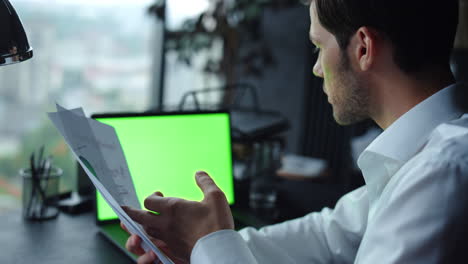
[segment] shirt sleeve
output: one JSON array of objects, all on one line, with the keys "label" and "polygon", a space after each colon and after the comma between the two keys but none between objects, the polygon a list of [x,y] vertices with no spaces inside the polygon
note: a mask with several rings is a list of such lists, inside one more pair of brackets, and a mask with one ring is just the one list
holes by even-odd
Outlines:
[{"label": "shirt sleeve", "polygon": [[395,177],[387,185],[380,198],[381,202],[377,204],[375,214],[371,214],[367,229],[359,249],[355,263],[378,263],[382,264],[399,263],[422,263],[426,264],[437,263],[456,263],[452,261],[455,255],[463,252],[455,247],[463,245],[457,241],[466,240],[466,225],[468,178],[468,158],[466,154],[460,155],[447,154],[440,150],[429,151],[407,163]]},{"label": "shirt sleeve", "polygon": [[340,198],[334,210],[326,208],[319,213],[311,213],[301,218],[262,228],[258,230],[249,227],[238,232],[230,230],[224,230],[213,233],[204,237],[197,242],[192,252],[191,263],[195,264],[226,263],[241,263],[245,264],[262,263],[334,263],[353,262],[367,223],[368,205],[367,192],[364,186]]}]

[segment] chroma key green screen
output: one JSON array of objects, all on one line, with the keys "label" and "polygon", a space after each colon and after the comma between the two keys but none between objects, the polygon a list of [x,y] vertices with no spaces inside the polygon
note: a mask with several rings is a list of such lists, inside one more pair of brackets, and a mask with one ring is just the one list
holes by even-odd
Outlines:
[{"label": "chroma key green screen", "polygon": [[[204,196],[194,180],[196,171],[203,170],[207,172],[224,192],[230,204],[234,204],[234,190],[229,113],[197,113],[195,114],[176,114],[172,115],[96,117],[96,120],[114,127],[124,152],[140,204],[143,206],[144,199],[156,191],[160,191],[167,197],[177,197],[200,202]],[[101,221],[118,219],[116,215],[97,191],[97,220]]]}]

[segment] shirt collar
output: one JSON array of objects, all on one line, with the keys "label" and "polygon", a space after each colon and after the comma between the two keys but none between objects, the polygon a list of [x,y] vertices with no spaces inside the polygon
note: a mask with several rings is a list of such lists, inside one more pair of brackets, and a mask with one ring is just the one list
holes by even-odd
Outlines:
[{"label": "shirt collar", "polygon": [[[453,99],[454,91],[457,85],[453,84],[439,91],[423,101],[411,109],[399,118],[370,144],[359,157],[358,162],[359,167],[363,170],[370,165],[366,160],[366,156],[373,155],[380,156],[380,159],[392,161],[396,164],[402,165],[418,152],[424,145],[427,140],[430,133],[440,124],[454,119],[462,115],[462,111],[457,108]],[[397,166],[391,166],[396,168]]]},{"label": "shirt collar", "polygon": [[363,174],[366,183],[371,209],[369,216],[373,215],[374,205],[390,178],[412,157],[422,148],[427,141],[430,133],[440,124],[454,119],[462,115],[462,112],[456,108],[453,98],[453,96],[456,85],[452,85],[439,91],[414,107],[398,119],[380,135],[363,151],[358,160],[358,164]]}]

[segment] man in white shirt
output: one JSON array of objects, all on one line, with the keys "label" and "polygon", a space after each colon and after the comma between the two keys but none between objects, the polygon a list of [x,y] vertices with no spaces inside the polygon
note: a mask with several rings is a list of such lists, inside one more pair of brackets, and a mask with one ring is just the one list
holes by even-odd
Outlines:
[{"label": "man in white shirt", "polygon": [[[455,256],[461,252],[460,243],[466,233],[465,213],[468,209],[465,192],[468,188],[468,116],[454,104],[453,96],[456,89],[468,89],[461,84],[456,84],[448,64],[458,21],[458,2],[454,0],[441,1],[431,0],[358,0],[313,0],[310,6],[311,25],[310,38],[320,54],[313,70],[315,75],[324,79],[324,90],[333,109],[334,118],[339,124],[346,125],[371,117],[384,131],[360,156],[358,164],[366,181],[366,185],[342,197],[333,210],[327,208],[298,219],[256,230],[251,227],[235,232],[231,213],[224,195],[206,173],[198,172],[195,179],[206,196],[202,203],[173,198],[165,198],[158,192],[145,199],[145,207],[161,214],[157,215],[141,210],[125,208],[132,218],[143,225],[157,245],[161,246],[176,262],[210,263],[454,263]],[[157,258],[152,252],[146,253],[140,248],[141,239],[132,235],[127,242],[127,248],[140,256],[138,263],[151,263]]]}]

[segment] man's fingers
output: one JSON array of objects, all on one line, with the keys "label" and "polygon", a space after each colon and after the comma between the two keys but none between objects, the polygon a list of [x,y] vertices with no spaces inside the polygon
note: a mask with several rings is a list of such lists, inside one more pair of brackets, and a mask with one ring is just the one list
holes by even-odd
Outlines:
[{"label": "man's fingers", "polygon": [[168,206],[168,199],[170,198],[164,198],[161,192],[157,192],[147,197],[144,201],[144,207],[148,209],[155,212],[165,212]]},{"label": "man's fingers", "polygon": [[[148,254],[145,251],[141,246],[142,240],[139,236],[135,235],[131,235],[127,240],[125,247],[127,248],[127,250],[136,255],[141,256]],[[170,258],[173,259],[175,258],[165,242],[161,240],[150,237],[151,241]],[[148,260],[148,256],[142,258],[142,261],[146,261]],[[145,263],[147,262],[142,262]]]},{"label": "man's fingers", "polygon": [[137,263],[140,264],[151,264],[158,259],[154,252],[152,251],[148,251],[148,252],[138,258]]},{"label": "man's fingers", "polygon": [[154,245],[155,245],[159,248],[161,249],[166,248],[168,248],[166,243],[163,241],[162,240],[151,237],[150,238],[150,239]]},{"label": "man's fingers", "polygon": [[132,253],[137,255],[140,256],[144,254],[145,254],[145,252],[141,246],[141,242],[142,242],[141,238],[136,235],[131,235],[127,240],[125,247]]},{"label": "man's fingers", "polygon": [[120,222],[120,224],[121,228],[129,234],[131,234],[128,230],[126,226],[125,226],[123,222]]},{"label": "man's fingers", "polygon": [[224,196],[224,195],[217,185],[215,183],[213,180],[206,172],[202,171],[198,171],[196,174],[196,180],[197,184],[203,192],[205,197],[216,195],[219,195]]},{"label": "man's fingers", "polygon": [[141,210],[126,206],[122,206],[123,210],[135,221],[144,226],[149,224],[153,225],[156,224],[156,227],[158,221],[157,216],[152,213],[145,210]]}]

